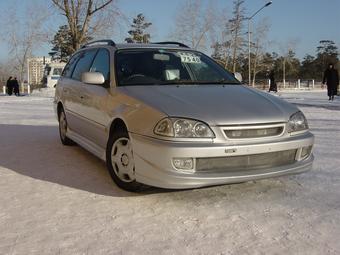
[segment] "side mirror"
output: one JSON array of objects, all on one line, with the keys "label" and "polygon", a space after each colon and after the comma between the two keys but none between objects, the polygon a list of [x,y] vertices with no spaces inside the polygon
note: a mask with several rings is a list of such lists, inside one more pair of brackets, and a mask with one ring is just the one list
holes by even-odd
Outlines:
[{"label": "side mirror", "polygon": [[244,81],[243,80],[241,73],[235,72],[234,75],[235,78],[240,82]]},{"label": "side mirror", "polygon": [[96,85],[100,85],[104,84],[105,80],[105,79],[102,73],[98,72],[83,72],[81,76],[81,80],[83,83]]}]

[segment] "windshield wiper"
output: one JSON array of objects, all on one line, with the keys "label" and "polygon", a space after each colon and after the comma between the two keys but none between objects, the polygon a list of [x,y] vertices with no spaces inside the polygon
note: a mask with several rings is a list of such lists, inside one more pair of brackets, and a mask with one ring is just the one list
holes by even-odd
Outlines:
[{"label": "windshield wiper", "polygon": [[187,80],[171,80],[163,82],[162,81],[161,85],[169,85],[173,84],[178,85],[193,85],[197,84],[197,81]]},{"label": "windshield wiper", "polygon": [[242,83],[232,81],[228,81],[224,79],[217,81],[202,81],[184,80],[174,80],[160,83],[162,84],[160,85],[169,85],[173,84],[178,85],[194,85],[215,84],[235,85],[239,85]]},{"label": "windshield wiper", "polygon": [[216,81],[212,81],[209,83],[214,84],[219,84],[234,85],[238,85],[242,84],[240,82],[230,81],[223,79],[222,80]]}]

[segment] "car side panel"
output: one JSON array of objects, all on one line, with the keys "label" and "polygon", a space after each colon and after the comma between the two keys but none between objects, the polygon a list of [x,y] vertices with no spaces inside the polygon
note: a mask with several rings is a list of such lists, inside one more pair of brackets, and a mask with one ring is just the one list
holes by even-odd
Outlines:
[{"label": "car side panel", "polygon": [[81,106],[78,111],[84,121],[84,131],[83,136],[87,139],[104,149],[106,148],[106,144],[108,139],[108,128],[112,118],[114,118],[111,113],[112,109],[117,108],[115,97],[111,95],[109,89],[105,88],[101,86],[93,85],[83,84],[81,94]]},{"label": "car side panel", "polygon": [[80,91],[80,86],[79,82],[73,80],[68,78],[63,78],[59,80],[58,85],[58,89],[63,107],[66,115],[68,126],[69,129],[78,131],[82,126],[81,120],[79,114],[77,113],[80,106],[80,99],[79,95]]}]

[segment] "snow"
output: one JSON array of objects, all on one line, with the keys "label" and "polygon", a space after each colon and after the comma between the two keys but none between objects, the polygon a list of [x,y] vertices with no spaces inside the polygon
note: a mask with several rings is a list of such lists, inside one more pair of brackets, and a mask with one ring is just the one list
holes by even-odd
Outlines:
[{"label": "snow", "polygon": [[340,97],[329,103],[325,92],[279,92],[277,95],[297,104],[307,117],[312,131],[316,137],[314,166],[312,171],[299,175],[191,190],[172,191],[153,188],[140,194],[129,193],[119,189],[112,182],[103,162],[78,146],[66,147],[59,142],[58,130],[52,107],[52,98],[36,94],[31,96],[16,97],[0,96],[0,254],[340,254],[340,109]]},{"label": "snow", "polygon": [[37,97],[48,97],[53,98],[55,93],[55,88],[39,88],[41,89],[36,89],[32,91],[32,96]]}]

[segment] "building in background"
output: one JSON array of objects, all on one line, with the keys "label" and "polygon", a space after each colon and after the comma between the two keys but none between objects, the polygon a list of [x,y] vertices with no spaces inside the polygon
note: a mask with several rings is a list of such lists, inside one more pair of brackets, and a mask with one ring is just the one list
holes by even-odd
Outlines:
[{"label": "building in background", "polygon": [[44,72],[46,64],[52,63],[51,62],[51,58],[49,57],[32,57],[34,58],[30,58],[26,61],[28,61],[27,67],[28,65],[28,84],[33,85],[39,85],[43,83]]}]

